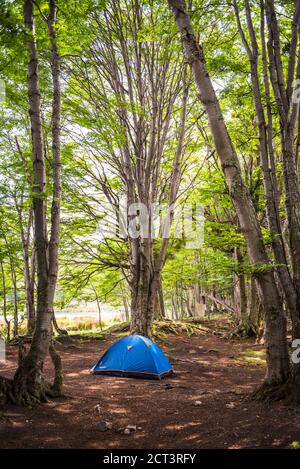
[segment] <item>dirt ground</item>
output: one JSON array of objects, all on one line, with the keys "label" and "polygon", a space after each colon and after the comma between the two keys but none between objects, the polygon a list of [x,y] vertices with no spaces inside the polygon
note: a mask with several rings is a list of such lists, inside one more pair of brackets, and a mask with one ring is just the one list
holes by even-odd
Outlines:
[{"label": "dirt ground", "polygon": [[[268,404],[250,401],[246,395],[262,381],[264,374],[261,347],[250,340],[225,340],[218,336],[206,332],[192,337],[170,335],[160,344],[174,366],[176,376],[159,381],[90,375],[89,369],[115,338],[105,340],[77,341],[71,345],[58,345],[63,360],[65,391],[72,398],[65,400],[54,401],[34,409],[4,407],[0,421],[0,448],[157,448],[289,448],[292,442],[300,440],[300,409],[290,409],[280,402]],[[16,363],[16,347],[9,347],[7,363],[1,373],[12,377]],[[96,430],[96,423],[103,420],[112,423],[112,428],[105,432]],[[120,432],[120,428],[129,424],[137,426],[137,430],[129,435]],[[51,377],[51,365],[47,363],[47,372]],[[99,403],[101,415],[95,408]],[[200,401],[197,406],[194,401]]]}]

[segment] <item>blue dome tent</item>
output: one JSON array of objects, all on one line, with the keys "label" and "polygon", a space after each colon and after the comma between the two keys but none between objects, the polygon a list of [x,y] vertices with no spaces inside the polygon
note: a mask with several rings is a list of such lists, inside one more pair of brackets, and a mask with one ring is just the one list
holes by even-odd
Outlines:
[{"label": "blue dome tent", "polygon": [[113,344],[110,347],[91,370],[91,373],[97,374],[157,379],[161,379],[173,373],[173,368],[169,361],[160,348],[150,339],[139,335],[133,335],[124,337]]}]

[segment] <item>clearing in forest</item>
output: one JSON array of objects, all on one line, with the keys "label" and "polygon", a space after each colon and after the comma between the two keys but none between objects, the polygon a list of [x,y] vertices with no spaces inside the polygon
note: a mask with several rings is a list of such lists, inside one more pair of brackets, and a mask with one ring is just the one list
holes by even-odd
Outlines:
[{"label": "clearing in forest", "polygon": [[[95,376],[88,371],[98,358],[117,337],[113,335],[104,340],[90,340],[74,339],[71,344],[57,345],[63,361],[65,392],[72,397],[66,400],[56,400],[35,409],[18,408],[11,406],[4,407],[0,423],[0,448],[7,448],[157,448],[261,448],[265,447],[284,448],[293,447],[300,438],[299,409],[290,409],[280,402],[269,404],[249,400],[247,396],[251,390],[261,383],[265,372],[264,349],[252,340],[227,340],[220,335],[204,331],[192,336],[170,334],[157,341],[174,365],[176,376],[161,381]],[[17,363],[17,347],[8,347],[8,355],[5,370],[7,377],[12,375]],[[111,423],[113,427],[104,432],[97,430],[97,423],[103,421]],[[137,426],[128,435],[123,431],[127,425]],[[46,372],[51,374],[51,363],[47,362]]]}]

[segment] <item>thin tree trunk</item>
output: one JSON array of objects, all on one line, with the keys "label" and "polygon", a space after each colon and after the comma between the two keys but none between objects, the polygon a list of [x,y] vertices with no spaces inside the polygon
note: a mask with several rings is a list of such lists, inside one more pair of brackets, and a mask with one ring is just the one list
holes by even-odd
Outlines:
[{"label": "thin tree trunk", "polygon": [[50,0],[49,3],[50,10],[48,20],[48,29],[51,47],[51,63],[53,90],[52,115],[52,155],[53,177],[53,194],[51,212],[51,232],[48,249],[49,267],[49,282],[48,287],[49,307],[55,315],[53,305],[57,282],[58,268],[58,254],[59,240],[60,218],[61,188],[61,147],[60,142],[61,122],[61,97],[60,74],[60,59],[58,51],[55,28],[56,18],[56,0]]},{"label": "thin tree trunk", "polygon": [[[29,335],[32,335],[35,325],[35,316],[34,293],[34,278],[35,274],[34,253],[34,247],[30,260],[30,232],[33,227],[33,205],[30,206],[28,213],[28,220],[26,228],[24,228],[22,206],[18,206],[17,200],[15,200],[16,209],[17,209],[21,233],[21,237],[23,253],[24,273],[24,279],[26,303],[27,325],[27,330]],[[32,174],[27,161],[21,149],[17,135],[15,139],[18,152],[22,161],[28,185],[31,188],[33,184]]]},{"label": "thin tree trunk", "polygon": [[164,299],[163,289],[161,281],[160,282],[159,288],[158,290],[158,294],[160,309],[160,313],[162,318],[165,318],[166,316],[165,306]]},{"label": "thin tree trunk", "polygon": [[13,302],[14,310],[13,331],[13,336],[14,338],[18,336],[18,309],[17,288],[17,282],[14,264],[13,254],[12,254],[7,238],[6,234],[2,229],[2,236],[5,242],[6,247],[7,249],[9,260],[10,269],[13,288]]},{"label": "thin tree trunk", "polygon": [[[29,238],[30,234],[30,230],[32,223],[33,210],[30,208],[29,213],[29,217],[27,231],[26,235],[22,226],[21,230],[21,234],[23,251],[24,273],[24,278],[26,301],[27,325],[27,330],[29,335],[32,335],[35,325],[35,316],[34,293],[34,286],[32,283],[32,274],[30,268]],[[19,221],[22,222],[21,216]]]},{"label": "thin tree trunk", "polygon": [[[232,331],[231,336],[235,336],[250,337],[256,334],[256,323],[252,323],[252,318],[250,314],[250,311],[252,307],[253,293],[253,285],[254,281],[251,277],[250,289],[250,293],[248,287],[247,289],[246,278],[244,271],[244,255],[239,247],[235,247],[235,256],[237,264],[236,282],[235,285],[234,292],[239,302],[235,302],[235,308],[237,311],[238,320],[238,324],[236,328]],[[256,288],[254,284],[255,293],[256,292]]]},{"label": "thin tree trunk", "polygon": [[38,78],[38,62],[34,26],[34,0],[24,0],[24,20],[27,33],[29,58],[28,65],[28,87],[29,113],[31,125],[34,188],[33,189],[34,228],[35,238],[35,246],[37,265],[37,292],[36,325],[28,354],[19,365],[14,378],[14,386],[18,402],[30,403],[34,400],[41,401],[46,399],[45,385],[43,375],[43,364],[48,352],[52,333],[51,322],[51,311],[49,307],[49,289],[48,266],[46,221],[46,175],[43,142],[40,97]]},{"label": "thin tree trunk", "polygon": [[18,313],[18,307],[17,288],[17,283],[15,270],[14,265],[12,260],[10,260],[10,265],[12,282],[13,286],[13,295],[14,315],[14,320],[13,335],[15,339],[18,335],[19,322]]},{"label": "thin tree trunk", "polygon": [[7,342],[11,341],[10,340],[10,321],[8,320],[7,313],[7,296],[6,287],[5,274],[3,262],[4,261],[0,260],[0,264],[2,280],[3,298],[3,312],[4,320],[6,324],[7,328]]},{"label": "thin tree trunk", "polygon": [[239,271],[236,275],[237,279],[237,289],[239,293],[238,295],[239,297],[239,315],[241,319],[241,322],[243,322],[247,316],[247,299],[245,274],[242,270],[244,261],[240,248],[236,247],[235,250],[236,259]]},{"label": "thin tree trunk", "polygon": [[121,282],[121,287],[122,297],[125,314],[125,320],[127,323],[130,319],[130,316],[129,307],[126,295],[126,291],[124,287],[123,282]]},{"label": "thin tree trunk", "polygon": [[286,304],[292,317],[297,316],[297,295],[289,269],[282,232],[279,214],[278,199],[278,193],[276,173],[274,166],[274,158],[272,132],[272,116],[270,108],[269,83],[267,73],[267,69],[264,34],[264,18],[263,7],[261,13],[261,26],[260,28],[262,40],[262,55],[264,71],[264,81],[267,98],[267,106],[269,121],[267,127],[264,113],[261,96],[258,72],[258,45],[255,32],[252,21],[250,6],[248,0],[245,0],[246,16],[251,45],[248,42],[241,26],[236,0],[234,6],[237,20],[238,28],[248,56],[251,68],[251,77],[253,92],[255,109],[258,122],[260,146],[261,164],[263,170],[267,217],[270,231],[272,235],[272,245],[277,267],[276,267],[283,291]]},{"label": "thin tree trunk", "polygon": [[250,323],[253,328],[253,332],[255,333],[255,336],[257,336],[259,330],[260,314],[259,300],[255,279],[251,276],[250,285],[249,306],[249,317]]},{"label": "thin tree trunk", "polygon": [[125,321],[128,322],[130,318],[129,311],[128,303],[126,298],[123,298],[123,302],[125,313]]},{"label": "thin tree trunk", "polygon": [[93,285],[94,284],[91,284],[93,291],[95,295],[96,305],[97,303],[98,315],[98,321],[100,329],[101,331],[102,329],[102,321],[101,306],[101,302],[97,294],[97,292]]}]

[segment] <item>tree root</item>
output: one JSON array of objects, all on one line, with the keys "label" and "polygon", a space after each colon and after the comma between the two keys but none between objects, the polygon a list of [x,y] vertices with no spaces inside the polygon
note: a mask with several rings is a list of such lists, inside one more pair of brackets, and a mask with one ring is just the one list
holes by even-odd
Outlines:
[{"label": "tree root", "polygon": [[13,380],[2,377],[0,377],[0,404],[5,404],[10,403],[16,405],[23,405],[28,407],[32,407],[42,403],[48,402],[48,398],[68,398],[62,392],[62,367],[60,355],[56,351],[52,339],[50,340],[49,349],[49,354],[54,367],[54,379],[53,384],[46,382],[43,377],[43,362],[35,363],[26,351],[23,338],[19,336],[18,340],[19,352],[19,365]]},{"label": "tree root", "polygon": [[55,316],[54,311],[52,311],[52,322],[54,329],[58,334],[59,335],[68,336],[68,331],[59,327]]},{"label": "tree root", "polygon": [[5,404],[9,402],[14,403],[15,400],[13,392],[13,381],[2,377],[0,377],[0,404]]},{"label": "tree root", "polygon": [[22,405],[29,407],[32,407],[42,402],[48,402],[45,395],[42,391],[39,396],[34,395],[27,390],[24,386],[19,386],[14,380],[10,380],[2,377],[0,379],[0,401],[1,405],[5,404]]},{"label": "tree root", "polygon": [[55,389],[55,385],[50,383],[46,383],[48,384],[45,387],[45,393],[47,398],[54,399],[70,399],[71,397],[56,388]]},{"label": "tree root", "polygon": [[48,398],[52,399],[61,398],[66,399],[69,397],[67,395],[63,394],[61,390],[57,389],[54,384],[44,382],[35,393],[29,390],[25,384],[4,378],[0,377],[0,404],[3,405],[8,404],[12,404],[18,406],[35,407],[43,403],[48,403]]},{"label": "tree root", "polygon": [[32,336],[28,335],[24,335],[26,336],[17,336],[8,342],[9,345],[12,346],[19,346],[21,342],[23,344],[25,343],[30,344],[32,340]]},{"label": "tree root", "polygon": [[250,395],[251,399],[259,401],[267,402],[276,401],[284,399],[284,395],[283,390],[284,385],[271,385],[267,383],[264,383],[258,388]]},{"label": "tree root", "polygon": [[244,338],[253,337],[257,337],[258,331],[256,327],[253,324],[249,323],[241,323],[237,325],[237,326],[228,336],[229,339],[236,337]]},{"label": "tree root", "polygon": [[62,393],[62,373],[61,360],[59,355],[56,351],[52,342],[48,350],[54,366],[55,375],[53,384],[46,382],[42,377],[34,381],[30,381],[30,375],[34,371],[26,366],[26,350],[22,341],[19,341],[19,367],[13,380],[0,377],[0,404],[5,404],[10,403],[16,405],[23,405],[29,407],[33,407],[43,403],[47,403],[49,398],[67,398],[67,396]]},{"label": "tree root", "polygon": [[251,399],[266,402],[278,401],[282,400],[286,405],[291,406],[298,406],[300,403],[300,386],[290,381],[287,381],[286,383],[279,385],[271,385],[264,383],[250,395]]}]

